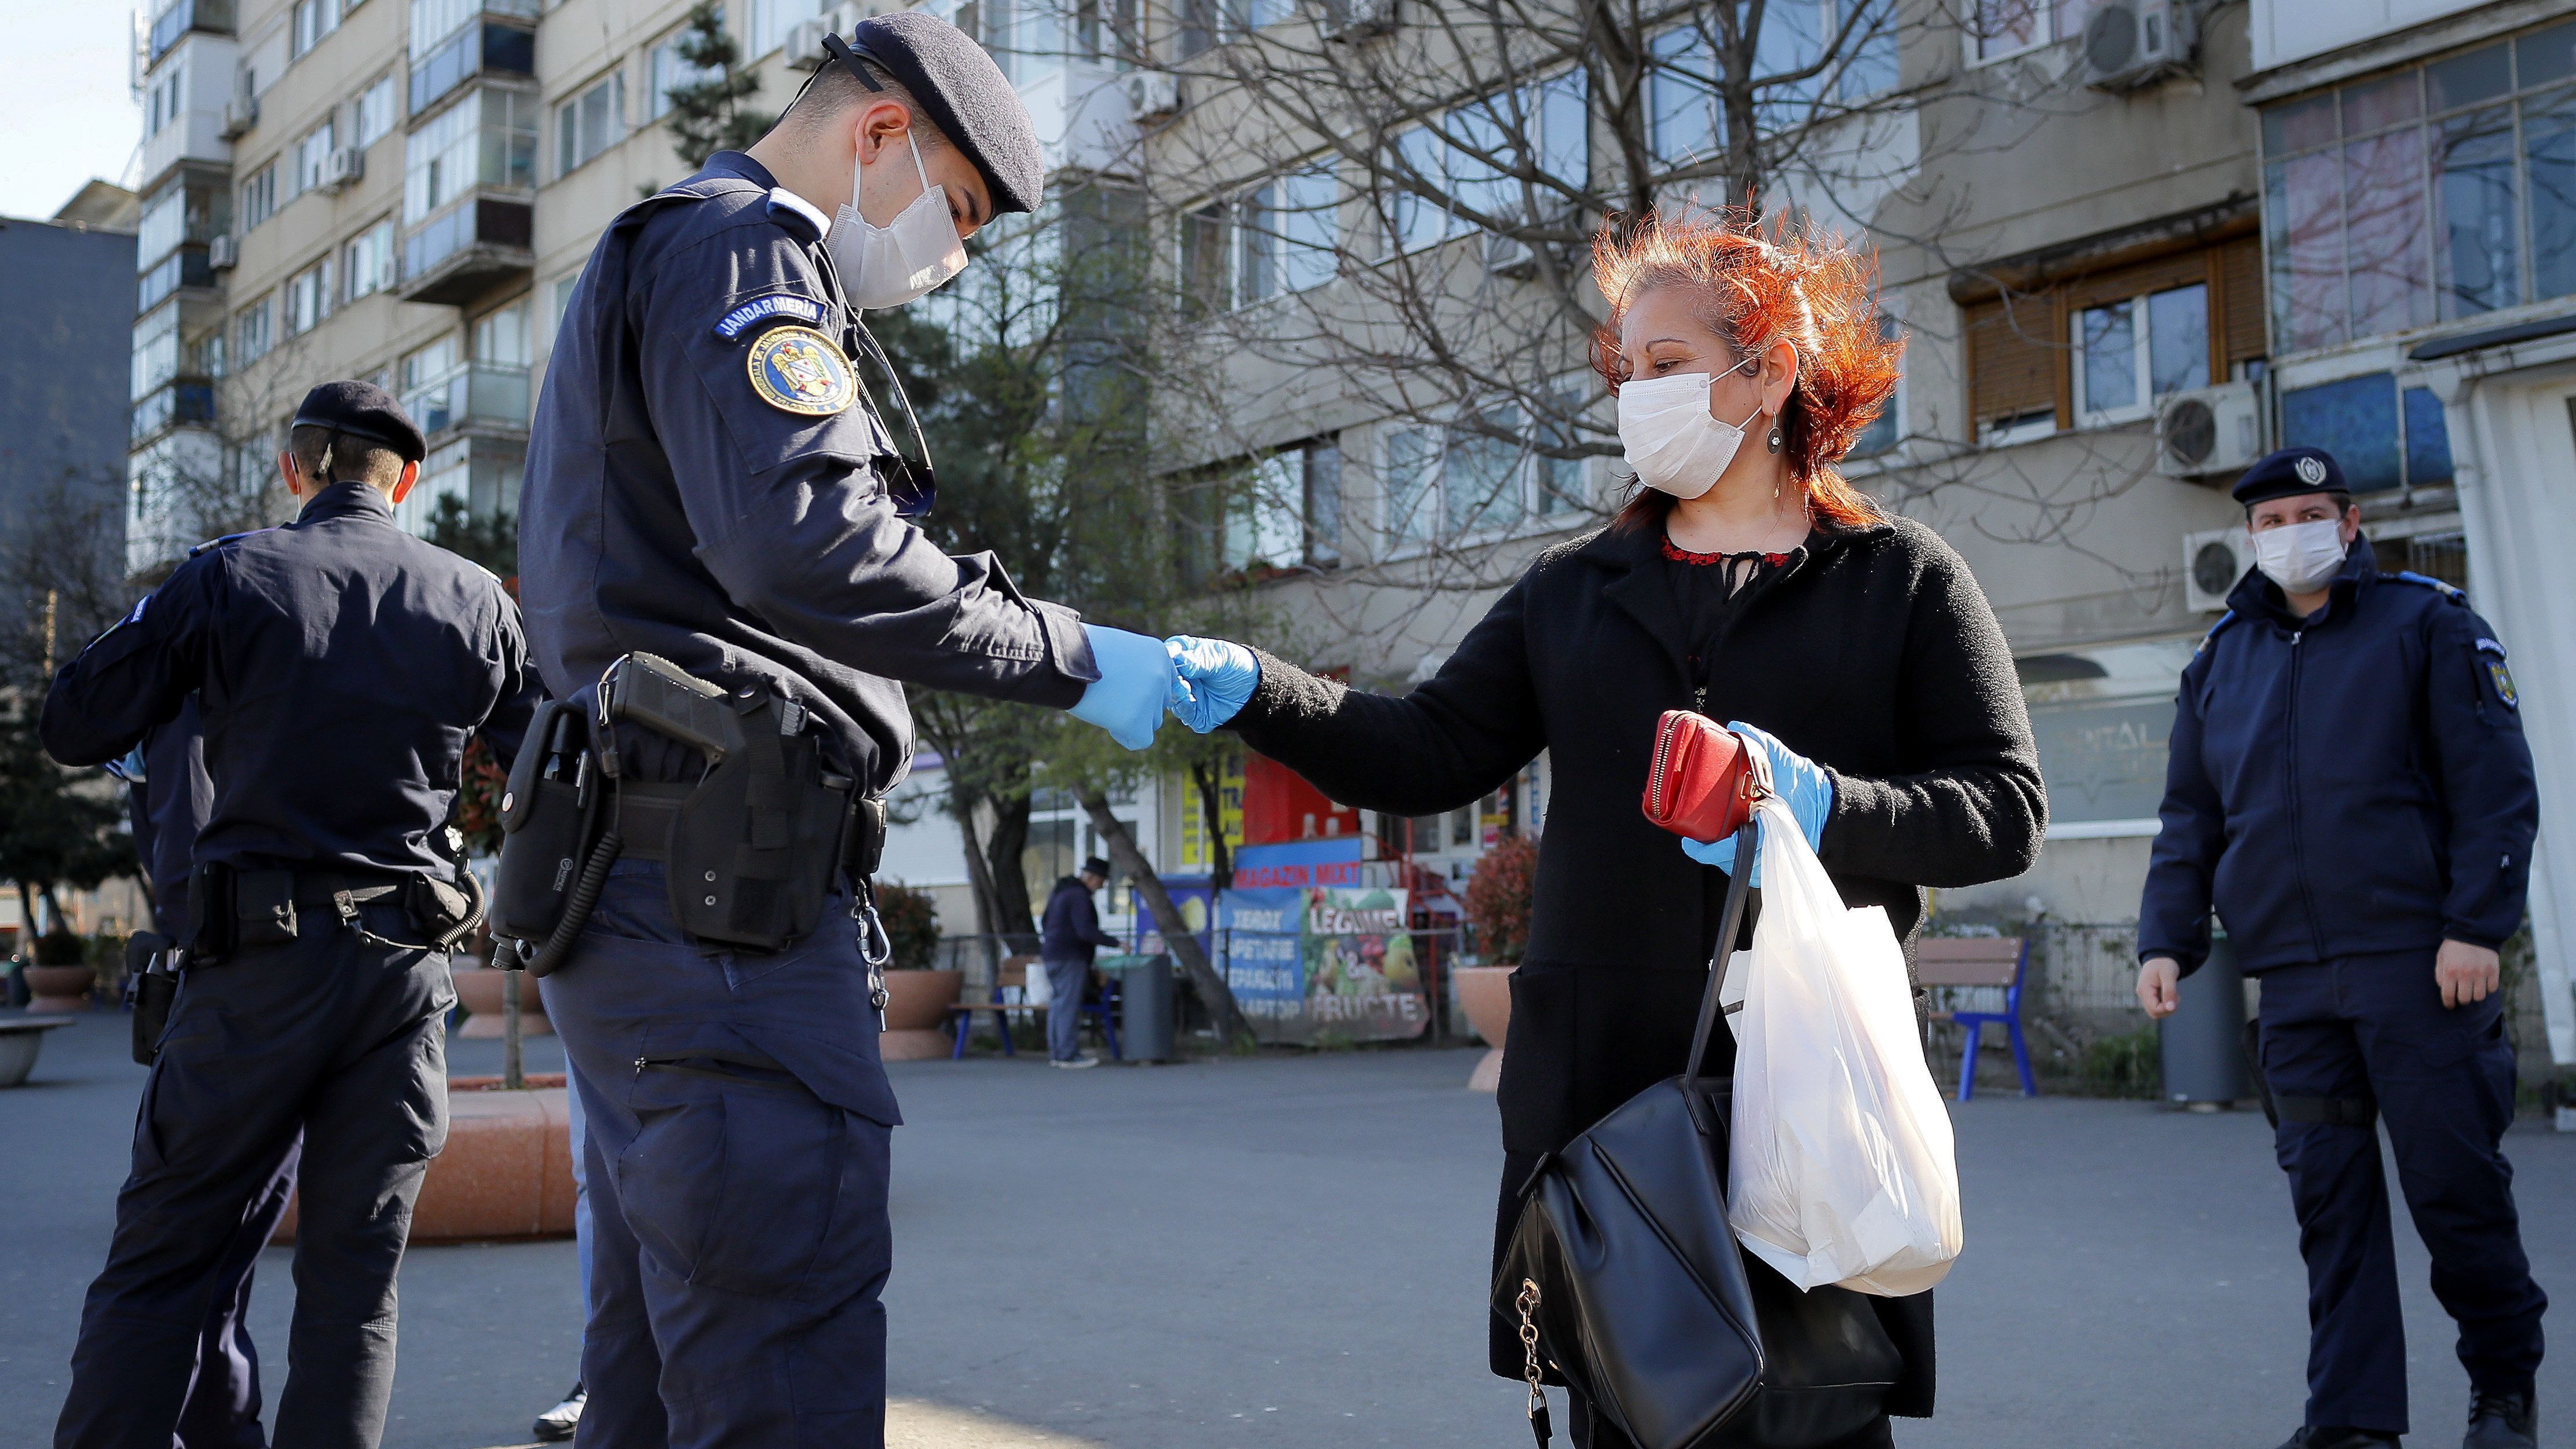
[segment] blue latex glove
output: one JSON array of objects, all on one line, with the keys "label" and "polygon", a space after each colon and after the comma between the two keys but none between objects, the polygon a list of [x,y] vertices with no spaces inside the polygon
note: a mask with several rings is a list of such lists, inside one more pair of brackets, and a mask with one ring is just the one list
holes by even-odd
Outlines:
[{"label": "blue latex glove", "polygon": [[1194,732],[1204,734],[1224,724],[1242,709],[1256,688],[1260,675],[1257,659],[1246,647],[1228,641],[1175,635],[1165,641],[1175,672],[1169,703],[1170,711]]},{"label": "blue latex glove", "polygon": [[[1822,768],[1791,750],[1770,734],[1739,720],[1726,727],[1763,751],[1771,768],[1773,793],[1788,806],[1811,850],[1821,848],[1821,835],[1836,798],[1831,778]],[[1735,852],[1735,836],[1712,842],[1683,839],[1682,850],[1695,861],[1732,872]],[[1759,860],[1749,885],[1760,887]]]},{"label": "blue latex glove", "polygon": [[1102,677],[1090,683],[1069,714],[1105,729],[1119,744],[1132,751],[1149,747],[1175,684],[1172,660],[1161,641],[1146,636],[1085,624],[1083,628]]}]

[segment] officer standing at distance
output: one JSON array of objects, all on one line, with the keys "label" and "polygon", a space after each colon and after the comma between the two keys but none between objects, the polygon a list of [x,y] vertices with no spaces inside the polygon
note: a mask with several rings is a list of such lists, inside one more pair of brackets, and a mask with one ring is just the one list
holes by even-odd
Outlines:
[{"label": "officer standing at distance", "polygon": [[[1159,721],[1173,673],[1161,641],[1085,625],[1072,610],[1024,599],[993,556],[947,557],[905,519],[930,505],[925,474],[902,459],[851,363],[873,349],[858,314],[915,300],[963,269],[965,238],[996,216],[1038,206],[1044,164],[1031,120],[992,58],[946,21],[907,11],[856,25],[766,138],[623,212],[607,229],[574,290],[545,379],[522,496],[522,586],[537,663],[557,698],[590,701],[612,664],[645,652],[718,689],[759,727],[819,756],[858,825],[908,770],[914,739],[904,682],[1066,709],[1142,749]],[[546,986],[584,1100],[595,1240],[581,1441],[655,1445],[883,1443],[889,1130],[900,1120],[881,1062],[862,879],[817,856],[820,924],[774,948],[743,949],[681,920],[735,890],[721,863],[669,865],[708,838],[755,840],[759,823],[735,818],[685,833],[671,812],[714,774],[698,751],[627,722],[614,735],[620,845],[588,926]]]},{"label": "officer standing at distance", "polygon": [[388,393],[363,382],[317,386],[300,407],[278,465],[288,491],[307,500],[296,522],[203,545],[157,592],[60,671],[40,722],[47,751],[69,766],[118,758],[197,694],[214,801],[195,846],[187,970],[145,1092],[106,1267],[88,1292],[58,1447],[170,1444],[188,1393],[224,1254],[303,1133],[296,1301],[274,1441],[301,1449],[366,1449],[380,1439],[394,1372],[397,1269],[427,1162],[442,1147],[447,1125],[442,1016],[454,1002],[446,945],[476,918],[446,829],[467,736],[481,730],[507,758],[528,715],[526,653],[516,607],[491,574],[398,528],[391,507],[416,484],[424,440]]},{"label": "officer standing at distance", "polygon": [[2213,903],[2243,970],[2261,978],[2260,1066],[2277,1113],[2276,1154],[2290,1179],[2311,1288],[2307,1422],[2283,1449],[2367,1449],[2407,1432],[2407,1370],[2376,1119],[2385,1118],[2406,1200],[2433,1261],[2433,1292],[2459,1325],[2458,1352],[2473,1389],[2466,1449],[2533,1449],[2545,1296],[2530,1275],[2500,1141],[2515,1112],[2515,1059],[2504,1029],[2498,949],[2521,925],[2538,812],[2532,766],[2503,645],[2456,588],[2418,575],[2381,573],[2335,459],[2318,448],[2289,448],[2260,461],[2237,482],[2258,557],[2182,678],[2161,820],[2141,907],[2139,997],[2152,1017],[2175,1010],[2178,981],[2206,958]]}]

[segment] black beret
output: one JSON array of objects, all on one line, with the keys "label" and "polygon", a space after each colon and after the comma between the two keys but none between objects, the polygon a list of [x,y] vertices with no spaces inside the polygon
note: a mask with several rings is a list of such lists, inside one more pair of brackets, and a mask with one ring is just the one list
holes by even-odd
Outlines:
[{"label": "black beret", "polygon": [[2331,454],[2318,447],[2298,446],[2279,450],[2254,463],[2233,486],[2232,495],[2247,509],[2259,503],[2283,497],[2315,493],[2349,491],[2341,468]]},{"label": "black beret", "polygon": [[879,66],[918,100],[934,126],[975,165],[989,186],[995,212],[1033,212],[1042,196],[1044,164],[1034,125],[1018,93],[989,54],[955,25],[922,11],[902,11],[865,20],[854,26],[847,44],[862,60]]},{"label": "black beret", "polygon": [[332,429],[344,435],[381,444],[394,450],[405,462],[420,462],[426,455],[425,437],[389,391],[365,381],[347,380],[319,384],[306,395],[294,418],[292,427],[314,426]]}]

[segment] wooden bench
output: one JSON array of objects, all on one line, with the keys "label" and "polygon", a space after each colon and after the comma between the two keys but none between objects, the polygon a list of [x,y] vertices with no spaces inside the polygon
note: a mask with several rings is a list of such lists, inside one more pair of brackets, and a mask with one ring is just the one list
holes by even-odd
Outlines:
[{"label": "wooden bench", "polygon": [[[956,1021],[952,1060],[963,1059],[976,1014],[991,1011],[1006,1056],[1017,1055],[1010,1028],[1013,1013],[1030,1014],[1050,1011],[1053,1005],[1004,1000],[1007,991],[1016,989],[1024,993],[1030,970],[1044,971],[1040,957],[1027,955],[1008,957],[997,972],[989,1001],[974,1003],[962,1002],[948,1009]],[[1123,1060],[1112,1002],[1105,1000],[1094,1004],[1080,1005],[1078,1009],[1098,1015],[1113,1060]]]},{"label": "wooden bench", "polygon": [[2004,994],[2003,1011],[1934,1010],[1930,1019],[1958,1023],[1965,1030],[1958,1100],[1964,1103],[1972,1098],[1976,1065],[1984,1027],[1991,1024],[2005,1027],[2024,1096],[2038,1095],[2021,1020],[2022,991],[2029,950],[2027,938],[1992,937],[1978,938],[1924,937],[1916,943],[1917,980],[1924,988],[1968,988],[2001,989]]}]

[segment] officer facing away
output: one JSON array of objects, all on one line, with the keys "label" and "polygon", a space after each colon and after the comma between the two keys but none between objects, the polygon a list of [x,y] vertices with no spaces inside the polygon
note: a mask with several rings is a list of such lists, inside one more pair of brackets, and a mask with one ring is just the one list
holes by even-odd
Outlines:
[{"label": "officer facing away", "polygon": [[[107,768],[128,782],[134,842],[149,891],[157,937],[150,945],[163,959],[150,963],[155,975],[129,983],[143,997],[134,1004],[137,1059],[149,1064],[167,1020],[166,999],[158,992],[181,963],[177,945],[190,937],[188,900],[195,843],[212,811],[215,790],[204,763],[204,743],[195,694],[191,694],[171,720],[153,727],[124,762]],[[176,1449],[263,1449],[262,1399],[257,1350],[246,1322],[256,1263],[292,1202],[301,1141],[298,1133],[267,1182],[258,1186],[212,1269],[208,1309],[176,1431]]]},{"label": "officer facing away", "polygon": [[516,608],[491,574],[396,527],[390,509],[416,483],[424,440],[388,393],[361,382],[317,386],[300,407],[278,466],[289,491],[307,500],[296,522],[203,545],[156,593],[59,672],[41,715],[46,749],[65,765],[98,764],[123,754],[197,692],[214,801],[196,845],[186,973],[146,1087],[106,1268],[88,1292],[58,1447],[171,1443],[221,1265],[248,1208],[304,1133],[290,1373],[277,1406],[276,1443],[330,1449],[379,1442],[394,1370],[396,1272],[422,1176],[447,1131],[441,1016],[454,1002],[446,948],[477,916],[445,830],[467,735],[481,729],[506,758],[526,718],[524,643]]},{"label": "officer facing away", "polygon": [[2520,926],[2538,814],[2533,772],[2503,645],[2456,588],[2418,575],[2380,573],[2337,464],[2324,450],[2292,447],[2261,460],[2237,482],[2258,558],[2182,677],[2160,824],[2141,906],[2139,997],[2152,1017],[2175,1010],[2178,980],[2206,958],[2213,903],[2244,971],[2261,976],[2259,1065],[2276,1112],[2276,1155],[2290,1179],[2309,1278],[2312,1333],[2306,1424],[2283,1449],[2346,1449],[2395,1444],[2408,1427],[2405,1358],[2376,1119],[2385,1118],[2404,1194],[2432,1260],[2432,1289],[2460,1328],[2458,1351],[2473,1388],[2467,1449],[2528,1449],[2536,1443],[2535,1387],[2546,1298],[2529,1273],[2500,1141],[2515,1112],[2515,1064],[2503,1024],[2498,949]]},{"label": "officer facing away", "polygon": [[[575,288],[543,388],[522,494],[522,584],[534,653],[550,693],[585,712],[547,713],[543,731],[608,732],[559,775],[570,798],[608,779],[616,848],[581,934],[569,903],[531,966],[560,961],[546,993],[584,1102],[595,1237],[580,1442],[648,1445],[883,1444],[888,1151],[898,1112],[878,1054],[881,942],[864,918],[885,793],[907,772],[914,739],[901,681],[1066,709],[1142,749],[1160,720],[1174,672],[1162,641],[1084,625],[1072,610],[1024,599],[993,556],[946,557],[904,518],[928,506],[927,473],[899,456],[851,361],[875,353],[858,313],[916,299],[964,267],[963,239],[998,214],[1038,205],[1043,165],[1032,122],[994,61],[946,21],[908,11],[857,24],[766,138],[625,211],[609,225]],[[706,688],[743,733],[724,761],[632,717],[588,724],[592,710]],[[847,852],[786,849],[799,819],[847,818]],[[752,808],[727,775],[766,769],[768,807]],[[516,835],[503,847],[501,907],[512,907]]]}]

